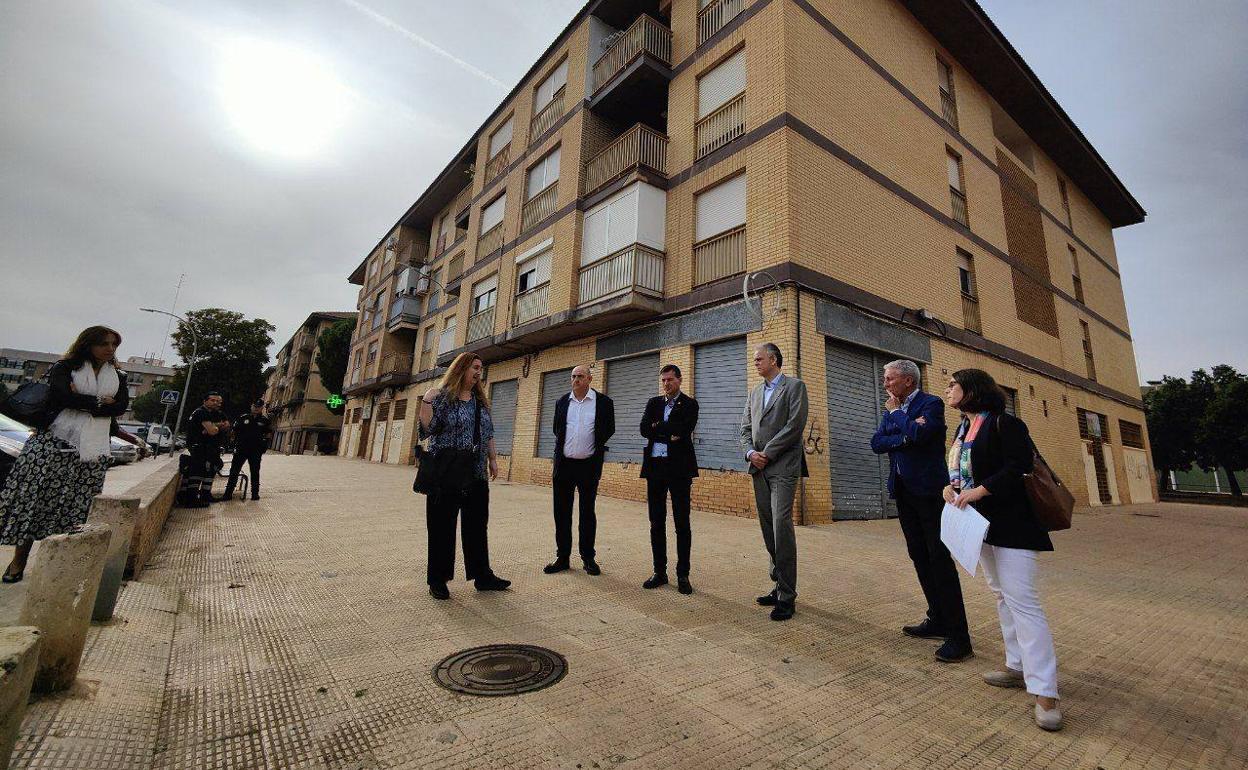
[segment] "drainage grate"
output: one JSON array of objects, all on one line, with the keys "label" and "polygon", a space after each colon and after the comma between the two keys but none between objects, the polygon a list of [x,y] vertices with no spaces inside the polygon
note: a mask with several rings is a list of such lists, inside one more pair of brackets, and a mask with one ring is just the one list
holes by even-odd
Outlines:
[{"label": "drainage grate", "polygon": [[539,690],[554,684],[562,679],[567,669],[566,658],[550,650],[536,646],[511,644],[507,645],[494,645],[472,648],[453,654],[437,664],[432,671],[434,681],[446,689],[460,693],[482,696],[508,696]]}]

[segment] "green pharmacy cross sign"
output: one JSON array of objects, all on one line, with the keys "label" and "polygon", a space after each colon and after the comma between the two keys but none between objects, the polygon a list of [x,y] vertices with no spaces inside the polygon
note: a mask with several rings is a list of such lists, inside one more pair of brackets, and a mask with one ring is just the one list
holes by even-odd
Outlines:
[{"label": "green pharmacy cross sign", "polygon": [[345,400],[340,395],[334,394],[330,394],[327,399],[326,403],[329,408],[335,409],[345,405]]}]

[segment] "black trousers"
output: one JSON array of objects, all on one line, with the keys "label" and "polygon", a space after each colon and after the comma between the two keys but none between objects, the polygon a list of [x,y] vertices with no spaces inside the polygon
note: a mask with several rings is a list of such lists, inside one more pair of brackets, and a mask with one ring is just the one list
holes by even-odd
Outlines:
[{"label": "black trousers", "polygon": [[489,562],[488,543],[489,487],[485,480],[475,480],[463,495],[443,494],[426,497],[426,512],[428,536],[427,581],[429,585],[444,584],[454,578],[456,520],[462,511],[462,522],[460,526],[465,568],[465,578],[470,581],[494,576]]},{"label": "black trousers", "polygon": [[578,547],[581,559],[593,559],[595,555],[596,520],[595,505],[597,492],[602,470],[601,459],[591,457],[586,459],[561,458],[559,474],[552,480],[554,517],[556,533],[557,558],[563,560],[570,559],[572,540],[572,507],[574,495],[579,499]]},{"label": "black trousers", "polygon": [[669,471],[669,461],[665,458],[650,458],[651,467],[650,476],[647,480],[647,490],[651,543],[655,574],[665,574],[667,566],[667,497],[671,497],[673,519],[676,536],[677,561],[676,572],[678,576],[688,577],[690,570],[691,532],[690,521],[690,498],[692,478],[673,476]]},{"label": "black trousers", "polygon": [[927,618],[952,640],[970,643],[966,614],[956,566],[947,548],[940,540],[941,513],[945,504],[941,496],[911,495],[898,479],[895,485],[895,494],[901,526],[909,555],[914,565],[921,588],[928,604]]},{"label": "black trousers", "polygon": [[248,466],[250,491],[252,499],[259,499],[261,459],[264,453],[264,449],[248,450],[236,450],[233,455],[226,489],[224,494],[228,496],[235,490],[240,472],[245,460]]},{"label": "black trousers", "polygon": [[210,501],[213,478],[222,465],[219,447],[213,445],[197,444],[190,447],[186,456],[180,491],[183,502],[193,502],[197,500]]}]

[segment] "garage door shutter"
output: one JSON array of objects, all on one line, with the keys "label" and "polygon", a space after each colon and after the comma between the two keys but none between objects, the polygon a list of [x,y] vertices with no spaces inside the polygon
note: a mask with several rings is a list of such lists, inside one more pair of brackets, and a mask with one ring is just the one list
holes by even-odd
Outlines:
[{"label": "garage door shutter", "polygon": [[740,447],[740,423],[748,391],[746,376],[747,356],[745,339],[739,338],[695,347],[694,370],[695,396],[699,403],[699,419],[695,434],[695,445],[699,466],[704,468],[746,470],[747,465]]},{"label": "garage door shutter", "polygon": [[518,380],[509,380],[493,384],[490,392],[491,414],[495,430],[494,437],[497,454],[511,455],[513,442],[518,390]]},{"label": "garage door shutter", "polygon": [[570,392],[570,380],[571,368],[543,373],[542,385],[540,419],[537,427],[538,437],[538,447],[537,456],[550,459],[554,457],[555,438],[552,428],[556,401],[564,394]]},{"label": "garage door shutter", "polygon": [[659,354],[650,354],[621,360],[612,361],[607,364],[607,393],[614,402],[617,429],[615,435],[609,442],[610,449],[605,458],[608,462],[642,462],[646,441],[640,434],[639,427],[646,403],[651,397],[659,394],[658,382]]},{"label": "garage door shutter", "polygon": [[826,351],[826,369],[828,396],[828,447],[834,519],[869,519],[896,516],[896,511],[887,494],[888,455],[874,455],[869,442],[881,418],[884,399],[881,382],[883,364],[892,359],[868,350],[829,342]]}]

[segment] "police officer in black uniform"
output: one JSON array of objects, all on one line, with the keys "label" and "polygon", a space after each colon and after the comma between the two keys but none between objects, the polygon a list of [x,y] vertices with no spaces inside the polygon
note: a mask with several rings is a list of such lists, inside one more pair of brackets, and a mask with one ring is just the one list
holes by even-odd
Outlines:
[{"label": "police officer in black uniform", "polygon": [[180,503],[185,507],[204,507],[214,501],[211,492],[213,478],[223,463],[221,459],[221,445],[231,426],[230,422],[221,410],[223,399],[219,393],[209,392],[205,397],[203,404],[192,412],[187,425],[188,454],[183,472],[183,484]]},{"label": "police officer in black uniform", "polygon": [[262,457],[266,449],[272,432],[270,419],[264,413],[265,401],[257,400],[252,404],[250,412],[236,419],[233,426],[235,442],[235,448],[231,464],[228,484],[221,499],[224,501],[232,498],[244,460],[246,460],[249,468],[251,500],[259,500],[260,465]]}]

